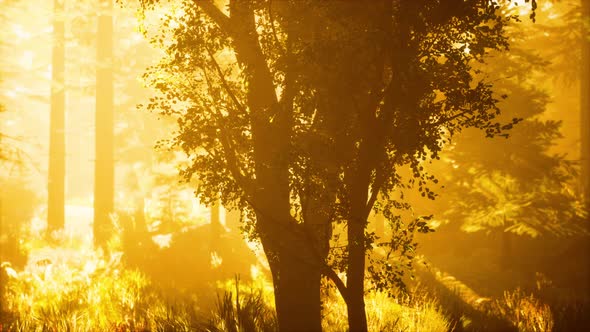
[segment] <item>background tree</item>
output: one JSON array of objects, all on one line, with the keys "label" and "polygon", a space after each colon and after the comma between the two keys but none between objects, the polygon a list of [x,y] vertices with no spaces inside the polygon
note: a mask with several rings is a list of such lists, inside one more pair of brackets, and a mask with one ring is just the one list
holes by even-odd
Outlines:
[{"label": "background tree", "polygon": [[590,1],[586,0],[581,0],[582,21],[581,34],[582,51],[581,66],[581,89],[580,93],[581,99],[581,114],[580,118],[581,138],[581,153],[580,158],[582,162],[581,173],[581,182],[586,208],[590,212],[590,40],[589,36],[590,16]]},{"label": "background tree", "polygon": [[65,202],[65,80],[64,76],[65,72],[65,10],[64,0],[54,0],[53,46],[52,59],[51,106],[50,131],[48,194],[48,210],[47,214],[48,226],[48,232],[63,229],[65,222],[65,214],[64,210]]},{"label": "background tree", "polygon": [[[508,98],[500,104],[503,119],[514,117],[523,119],[506,140],[498,140],[484,150],[480,147],[490,141],[477,131],[466,131],[458,137],[444,157],[448,164],[444,169],[437,172],[443,174],[447,187],[438,206],[447,207],[436,215],[453,223],[460,223],[462,229],[468,232],[485,231],[503,234],[502,264],[507,268],[512,255],[510,233],[521,235],[569,237],[584,234],[583,219],[585,214],[573,187],[576,175],[574,164],[563,155],[551,153],[550,149],[561,136],[559,121],[540,119],[549,102],[549,95],[532,82],[541,81],[548,64],[545,60],[520,47],[523,43],[513,42],[511,54],[496,54],[483,71],[494,77],[496,91],[507,94]],[[513,40],[519,39],[513,32]]]},{"label": "background tree", "polygon": [[94,210],[94,241],[96,247],[105,247],[110,235],[112,227],[111,222],[111,215],[114,211],[114,188],[115,184],[114,171],[114,107],[113,74],[112,68],[113,38],[112,0],[102,0],[99,4],[97,43],[96,98],[96,148]]}]

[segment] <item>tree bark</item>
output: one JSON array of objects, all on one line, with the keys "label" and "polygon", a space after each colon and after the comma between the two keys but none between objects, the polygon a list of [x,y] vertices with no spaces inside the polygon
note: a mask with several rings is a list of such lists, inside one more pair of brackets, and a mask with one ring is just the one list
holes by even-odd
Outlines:
[{"label": "tree bark", "polygon": [[581,88],[580,95],[581,99],[580,120],[581,148],[581,182],[582,190],[585,206],[590,211],[590,48],[589,31],[590,9],[590,0],[582,0],[582,20],[584,24],[582,26],[582,39]]},{"label": "tree bark", "polygon": [[321,273],[319,268],[302,260],[297,257],[293,257],[293,253],[284,253],[280,255],[279,262],[274,267],[273,279],[275,299],[279,329],[281,332],[290,331],[321,331],[321,302],[320,295]]},{"label": "tree bark", "polygon": [[50,124],[48,186],[48,233],[58,230],[63,229],[65,224],[65,110],[65,40],[64,7],[64,0],[54,0],[54,12],[53,33],[54,37],[52,55],[52,70]]},{"label": "tree bark", "polygon": [[99,6],[97,48],[96,96],[96,149],[95,172],[94,209],[94,241],[95,247],[101,247],[105,249],[111,232],[112,226],[110,216],[114,211],[114,102],[112,61],[113,35],[112,0],[101,0]]},{"label": "tree bark", "polygon": [[[348,296],[347,307],[349,330],[362,332],[367,331],[367,323],[364,296],[365,257],[364,238],[364,225],[360,222],[349,222],[348,226],[349,256],[349,260],[347,278],[347,284]],[[358,235],[363,234],[363,236]]]},{"label": "tree bark", "polygon": [[[581,190],[584,200],[584,205],[587,211],[590,211],[590,38],[590,0],[581,0],[582,16],[582,44],[580,98],[581,98],[580,111],[580,123],[581,145],[580,157],[581,161],[581,171],[580,178]],[[585,246],[590,253],[590,242]],[[587,218],[587,224],[590,224],[590,214]],[[590,287],[590,275],[587,281],[588,287]]]},{"label": "tree bark", "polygon": [[368,194],[367,190],[369,181],[369,175],[364,162],[366,149],[363,148],[367,143],[363,142],[360,149],[359,166],[356,170],[349,188],[350,202],[351,208],[347,226],[348,246],[348,255],[347,286],[348,296],[347,305],[349,330],[356,332],[364,332],[368,331],[364,296],[365,264],[365,256],[366,252],[365,243],[365,238],[366,216],[364,215],[368,198]]}]

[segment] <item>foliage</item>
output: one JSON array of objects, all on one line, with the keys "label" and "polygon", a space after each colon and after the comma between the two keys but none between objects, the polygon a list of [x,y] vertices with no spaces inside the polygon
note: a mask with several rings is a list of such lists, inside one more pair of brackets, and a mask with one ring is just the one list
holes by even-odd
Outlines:
[{"label": "foliage", "polygon": [[[435,195],[429,186],[438,181],[424,171],[423,162],[436,158],[451,136],[467,127],[481,128],[489,136],[501,135],[519,120],[515,117],[503,125],[493,120],[500,112],[490,83],[475,74],[473,65],[484,60],[490,49],[505,50],[509,44],[503,28],[515,17],[499,15],[500,3],[484,1],[474,1],[447,6],[446,2],[379,3],[369,6],[352,2],[322,3],[303,1],[279,2],[252,1],[231,7],[229,16],[211,2],[180,1],[161,20],[161,30],[150,35],[154,43],[166,51],[166,56],[144,75],[146,82],[159,91],[145,108],[178,118],[179,129],[169,143],[182,148],[192,161],[180,174],[188,181],[196,175],[201,183],[195,192],[203,202],[212,202],[220,192],[223,205],[249,209],[250,230],[253,237],[262,236],[272,268],[280,250],[270,242],[296,244],[298,255],[314,257],[313,250],[319,250],[321,266],[328,251],[334,223],[347,223],[347,250],[333,251],[332,267],[350,273],[353,269],[346,264],[363,265],[365,251],[377,240],[364,231],[367,217],[378,193],[383,194],[383,204],[378,207],[397,231],[397,238],[381,241],[380,245],[404,243],[400,248],[410,264],[414,248],[413,235],[394,211],[410,207],[392,194],[415,185],[425,197],[434,199]],[[373,276],[384,282],[401,280],[400,275],[407,265],[395,265],[385,262],[384,268],[374,270]],[[410,165],[413,178],[403,180],[397,170],[404,164]],[[156,1],[140,1],[147,9]],[[259,222],[263,215],[269,222]]]},{"label": "foliage", "polygon": [[550,63],[560,60],[536,51],[534,39],[545,33],[546,28],[532,25],[521,29],[511,27],[509,34],[512,39],[510,53],[494,52],[486,65],[476,68],[495,81],[494,86],[496,91],[508,97],[498,105],[502,110],[501,120],[516,117],[523,120],[510,132],[510,137],[490,144],[488,139],[476,131],[468,130],[458,136],[442,158],[447,162],[445,170],[446,195],[442,195],[443,206],[450,207],[439,213],[449,221],[462,223],[462,229],[469,232],[499,230],[535,237],[541,235],[571,236],[586,233],[583,221],[587,214],[576,194],[576,164],[563,155],[550,152],[557,141],[563,137],[560,121],[546,119],[547,109],[551,101],[551,95],[539,82],[550,80],[552,74]]}]

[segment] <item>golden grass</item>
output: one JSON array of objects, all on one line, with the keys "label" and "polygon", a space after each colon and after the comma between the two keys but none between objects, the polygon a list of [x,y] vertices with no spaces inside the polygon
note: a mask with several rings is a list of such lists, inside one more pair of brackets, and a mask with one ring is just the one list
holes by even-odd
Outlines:
[{"label": "golden grass", "polygon": [[[414,293],[406,296],[400,296],[393,298],[382,292],[371,291],[365,297],[368,327],[368,331],[399,331],[416,332],[420,331],[445,332],[449,330],[450,324],[443,314],[437,303],[423,294],[419,293],[416,288]],[[347,331],[347,323],[346,306],[342,298],[332,294],[324,300],[324,311],[323,330],[326,332],[336,332]]]}]

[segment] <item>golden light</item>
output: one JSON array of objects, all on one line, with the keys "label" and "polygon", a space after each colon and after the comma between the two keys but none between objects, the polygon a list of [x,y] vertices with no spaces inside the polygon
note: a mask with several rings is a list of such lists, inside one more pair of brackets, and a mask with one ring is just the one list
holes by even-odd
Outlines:
[{"label": "golden light", "polygon": [[12,31],[17,38],[22,41],[30,39],[32,36],[32,34],[24,29],[22,25],[17,24],[13,24],[12,29]]},{"label": "golden light", "polygon": [[33,68],[33,64],[34,52],[28,50],[23,52],[21,57],[19,61],[20,66],[27,70],[31,70]]}]

